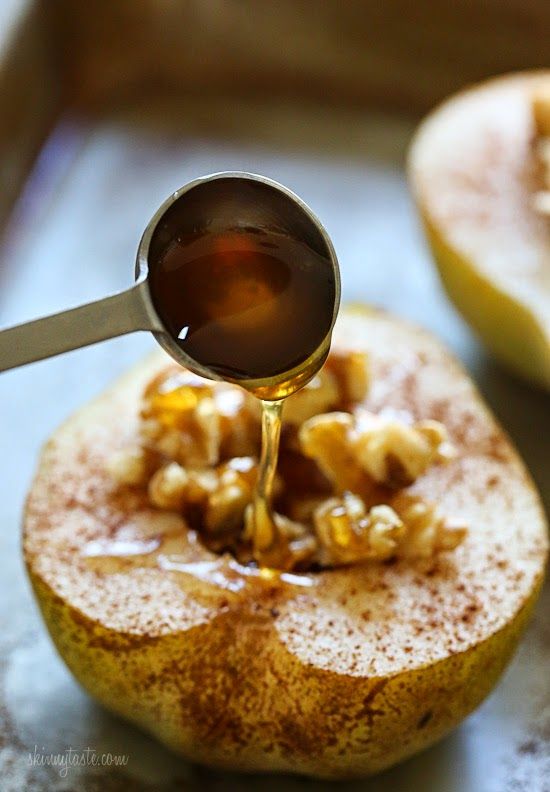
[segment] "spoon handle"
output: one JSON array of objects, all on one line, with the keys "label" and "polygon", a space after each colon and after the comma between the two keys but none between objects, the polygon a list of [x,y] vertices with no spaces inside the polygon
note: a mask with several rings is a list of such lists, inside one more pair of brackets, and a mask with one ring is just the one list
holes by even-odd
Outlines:
[{"label": "spoon handle", "polygon": [[163,331],[151,303],[145,283],[141,282],[122,292],[78,307],[9,328],[0,331],[0,372],[95,343],[139,330]]}]

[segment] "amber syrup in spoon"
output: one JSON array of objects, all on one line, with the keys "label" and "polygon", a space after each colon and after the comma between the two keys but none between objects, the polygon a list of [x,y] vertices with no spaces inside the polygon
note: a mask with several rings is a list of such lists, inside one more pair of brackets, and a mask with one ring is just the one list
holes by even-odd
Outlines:
[{"label": "amber syrup in spoon", "polygon": [[303,243],[283,234],[248,226],[244,229],[219,232],[206,231],[177,237],[167,247],[150,274],[150,287],[153,303],[166,328],[185,353],[220,378],[239,384],[262,401],[262,446],[257,486],[253,503],[254,519],[253,549],[259,553],[268,550],[276,535],[272,511],[272,491],[277,464],[283,403],[285,398],[307,383],[321,367],[328,353],[337,289],[332,261]]}]

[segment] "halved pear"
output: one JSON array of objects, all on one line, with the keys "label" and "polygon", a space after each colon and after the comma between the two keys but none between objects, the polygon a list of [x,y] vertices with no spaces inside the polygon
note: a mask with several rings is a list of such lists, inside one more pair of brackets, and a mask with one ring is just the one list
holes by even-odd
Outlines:
[{"label": "halved pear", "polygon": [[162,354],[147,360],[62,426],[45,446],[26,506],[23,548],[30,579],[48,629],[63,659],[84,688],[107,708],[138,725],[193,761],[244,771],[291,771],[326,778],[358,777],[382,770],[437,741],[478,705],[491,690],[512,655],[540,590],[547,551],[546,528],[540,504],[529,474],[464,372],[435,339],[409,324],[363,308],[343,310],[335,330],[336,341],[369,353],[373,380],[367,407],[406,410],[416,419],[435,418],[445,423],[460,454],[449,465],[432,467],[412,488],[469,528],[466,540],[455,550],[424,561],[367,564],[304,574],[287,574],[241,567],[228,556],[218,557],[204,548],[178,515],[153,511],[141,493],[117,490],[104,469],[111,453],[136,439],[140,395],[145,384],[167,361]]},{"label": "halved pear", "polygon": [[535,92],[550,84],[549,70],[514,74],[490,80],[451,97],[429,115],[419,127],[409,150],[408,169],[410,184],[445,288],[457,307],[494,354],[511,369],[531,381],[550,388],[550,219],[534,211],[534,195],[537,189],[537,164],[533,149],[534,126],[532,102]]}]

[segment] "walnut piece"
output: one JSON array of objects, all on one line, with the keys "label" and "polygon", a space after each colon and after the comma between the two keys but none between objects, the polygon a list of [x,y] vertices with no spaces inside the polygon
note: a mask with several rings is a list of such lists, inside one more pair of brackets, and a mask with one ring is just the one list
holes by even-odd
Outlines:
[{"label": "walnut piece", "polygon": [[283,410],[283,422],[298,426],[311,417],[332,409],[338,404],[340,397],[337,380],[333,374],[323,368],[308,384],[299,391],[288,398],[285,402]]},{"label": "walnut piece", "polygon": [[[219,382],[214,383],[176,366],[169,366],[149,383],[143,396],[140,429],[144,446],[160,455],[185,467],[197,468],[218,465],[222,460],[238,457],[258,455],[260,442],[260,409],[258,400],[236,385]],[[348,403],[362,400],[366,394],[368,383],[366,355],[354,351],[341,350],[331,353],[326,365],[305,387],[286,401],[283,416],[284,423],[298,426],[311,417]]]},{"label": "walnut piece", "polygon": [[430,558],[438,552],[454,550],[466,536],[466,528],[451,523],[437,513],[436,507],[417,496],[400,494],[393,499],[391,505],[376,505],[367,512],[364,502],[356,495],[346,493],[341,497],[330,498],[317,507],[313,516],[313,524],[320,545],[316,561],[322,566],[334,566],[370,560],[382,561],[391,558]]},{"label": "walnut piece", "polygon": [[286,400],[283,412],[283,422],[299,426],[312,417],[350,404],[363,401],[368,391],[369,379],[366,355],[352,350],[333,349],[324,367],[306,386]]},{"label": "walnut piece", "polygon": [[160,374],[151,382],[145,391],[141,413],[141,432],[144,444],[169,459],[183,466],[198,467],[217,465],[223,458],[255,455],[259,441],[259,407],[257,401],[244,390],[226,383],[212,383],[178,367],[171,367]]},{"label": "walnut piece", "polygon": [[[250,504],[245,511],[245,537],[263,536],[267,535],[271,537],[270,543],[266,546],[252,547],[252,556],[259,565],[276,569],[289,570],[309,565],[317,553],[317,542],[309,527],[302,523],[294,521],[283,515],[273,512],[271,516],[263,515],[258,516]],[[263,524],[258,532],[256,522],[257,518],[270,520],[268,527]]]},{"label": "walnut piece", "polygon": [[323,369],[332,374],[337,380],[340,399],[341,404],[361,403],[367,397],[370,381],[367,355],[364,353],[343,348],[333,347]]},{"label": "walnut piece", "polygon": [[218,485],[207,502],[204,523],[206,531],[210,533],[231,532],[241,529],[244,521],[244,514],[247,506],[251,503],[257,476],[257,464],[254,459],[248,457],[244,458],[235,458],[220,466],[218,470]]},{"label": "walnut piece", "polygon": [[341,497],[330,498],[316,508],[313,517],[313,524],[320,546],[318,561],[323,566],[330,566],[353,563],[369,560],[384,560],[394,555],[400,538],[404,531],[403,523],[393,509],[386,505],[373,506],[367,513],[365,505],[359,497],[348,492]]},{"label": "walnut piece", "polygon": [[359,407],[353,414],[340,412],[329,413],[311,418],[302,425],[299,432],[299,443],[304,454],[314,459],[328,478],[332,481],[340,493],[346,491],[361,492],[363,488],[362,477],[366,474],[373,482],[395,488],[403,487],[413,482],[433,464],[451,459],[454,451],[449,441],[445,427],[437,421],[423,420],[410,425],[394,416],[377,415]]},{"label": "walnut piece", "polygon": [[176,462],[169,463],[160,468],[149,481],[148,492],[151,503],[161,509],[180,511],[186,506],[192,505],[200,507],[202,511],[204,529],[208,534],[230,533],[242,526],[246,507],[251,501],[257,473],[257,463],[252,457],[238,457],[212,468],[184,468]]},{"label": "walnut piece", "polygon": [[405,493],[399,493],[392,501],[392,507],[399,516],[405,526],[405,530],[399,544],[398,556],[405,558],[429,558],[438,552],[454,550],[464,539],[468,530],[464,526],[453,523],[438,513],[436,506],[425,501],[420,497]]},{"label": "walnut piece", "polygon": [[320,374],[285,402],[281,476],[276,478],[275,497],[285,514],[253,507],[260,446],[260,414],[258,401],[235,385],[208,381],[173,365],[162,372],[145,388],[140,419],[140,445],[121,450],[108,461],[108,471],[119,485],[146,488],[150,504],[159,509],[182,513],[212,551],[221,552],[230,549],[240,561],[284,570],[334,566],[399,557],[426,557],[455,547],[464,539],[465,529],[451,524],[432,505],[400,489],[418,479],[430,465],[448,460],[454,453],[443,424],[429,420],[410,422],[395,413],[372,414],[362,406],[370,383],[365,355],[349,350],[333,350]]}]

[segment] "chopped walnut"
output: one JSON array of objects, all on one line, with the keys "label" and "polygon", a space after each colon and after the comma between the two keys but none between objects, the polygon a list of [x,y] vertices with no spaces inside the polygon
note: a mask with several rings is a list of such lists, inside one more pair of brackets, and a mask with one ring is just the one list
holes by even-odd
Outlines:
[{"label": "chopped walnut", "polygon": [[437,513],[436,507],[417,496],[402,494],[395,497],[389,505],[376,505],[367,512],[365,505],[359,497],[346,492],[343,497],[328,499],[317,508],[314,514],[313,523],[320,545],[317,561],[323,566],[332,566],[371,560],[385,560],[392,557],[403,558],[429,558],[438,552],[454,550],[463,540],[467,532],[465,527],[453,524]]},{"label": "chopped walnut", "polygon": [[361,402],[367,394],[369,382],[366,356],[361,353],[348,350],[333,350],[323,368],[306,386],[286,400],[283,413],[283,419],[285,423],[299,426],[312,417],[352,403]]},{"label": "chopped walnut", "polygon": [[304,524],[312,524],[314,513],[319,506],[327,501],[327,496],[300,495],[289,498],[286,506],[286,510],[289,518],[295,522]]},{"label": "chopped walnut", "polygon": [[155,473],[149,481],[148,492],[151,503],[158,508],[178,511],[183,509],[185,505],[193,505],[202,507],[205,530],[209,533],[230,532],[242,526],[246,506],[250,503],[257,474],[257,464],[254,458],[235,458],[214,468],[187,469],[175,462],[166,464]]},{"label": "chopped walnut", "polygon": [[337,379],[340,398],[340,404],[361,403],[367,396],[370,381],[367,356],[361,352],[338,348],[332,349],[330,354],[325,364],[324,370],[331,373]]},{"label": "chopped walnut", "polygon": [[369,380],[365,355],[347,350],[333,350],[324,368],[307,386],[289,398],[285,405],[281,466],[275,482],[275,503],[280,513],[254,503],[260,445],[260,415],[258,401],[233,384],[209,382],[173,365],[162,372],[145,389],[140,422],[141,446],[121,450],[109,460],[108,470],[120,485],[146,488],[150,503],[158,509],[182,513],[212,551],[231,550],[240,561],[284,570],[331,566],[400,557],[425,557],[454,547],[463,539],[466,529],[454,526],[438,514],[434,506],[399,490],[423,474],[430,465],[449,459],[454,453],[443,425],[435,421],[408,422],[397,414],[374,414],[360,406],[366,395]]},{"label": "chopped walnut", "polygon": [[352,414],[338,412],[315,416],[304,423],[300,429],[299,440],[303,452],[314,459],[328,478],[335,484],[340,493],[346,490],[361,491],[361,476],[365,474],[376,483],[396,488],[410,484],[426,471],[431,464],[448,460],[454,453],[449,441],[445,427],[437,421],[423,420],[410,425],[392,416],[376,415],[360,407]]},{"label": "chopped walnut", "polygon": [[532,100],[532,111],[535,130],[534,149],[535,158],[538,165],[539,187],[534,196],[534,209],[541,214],[550,216],[550,80],[534,93]]},{"label": "chopped walnut", "polygon": [[298,435],[300,447],[305,456],[313,458],[323,473],[335,486],[337,492],[342,493],[346,491],[362,493],[364,489],[365,475],[358,465],[348,440],[348,436],[353,428],[353,416],[349,413],[335,412],[313,417],[304,423],[300,428]]},{"label": "chopped walnut", "polygon": [[259,437],[259,409],[257,400],[238,387],[224,383],[212,383],[180,368],[171,367],[153,380],[145,391],[141,416],[141,431],[144,443],[164,456],[184,466],[199,467],[216,465],[224,458],[250,455],[256,453]]},{"label": "chopped walnut", "polygon": [[185,504],[203,504],[215,491],[218,485],[218,476],[215,469],[200,469],[184,468],[176,462],[171,462],[158,469],[149,481],[148,492],[151,503],[158,508],[169,510],[181,510]]},{"label": "chopped walnut", "polygon": [[356,410],[353,445],[357,460],[361,466],[376,481],[392,487],[401,487],[411,483],[424,473],[430,465],[448,460],[453,454],[444,425],[434,420],[422,420],[410,425],[394,418],[375,415],[365,410]]},{"label": "chopped walnut", "polygon": [[392,501],[392,507],[400,517],[406,529],[399,547],[399,556],[406,558],[428,558],[441,551],[449,551],[455,549],[465,538],[467,530],[464,526],[455,524],[439,514],[435,505],[425,501],[420,497],[405,493],[399,493]]},{"label": "chopped walnut", "polygon": [[313,517],[313,525],[320,544],[319,563],[323,566],[330,566],[353,563],[369,560],[385,560],[395,554],[398,543],[404,531],[403,523],[391,507],[384,505],[374,506],[367,513],[365,505],[359,497],[348,492],[340,498],[329,498],[315,510]]},{"label": "chopped walnut", "polygon": [[257,463],[252,458],[235,458],[218,469],[218,484],[208,501],[205,514],[205,529],[210,533],[231,532],[242,528],[244,520],[244,513],[253,496],[253,490],[257,476]]},{"label": "chopped walnut", "polygon": [[[269,525],[262,525],[262,530],[258,531],[256,521],[258,517],[251,504],[245,511],[245,536],[251,537],[268,535],[270,539],[269,544],[252,547],[252,555],[255,561],[262,566],[286,570],[294,569],[307,564],[313,560],[317,551],[317,542],[308,526],[277,513],[273,513]],[[265,514],[259,519],[269,519]]]},{"label": "chopped walnut", "polygon": [[[258,454],[260,441],[260,410],[258,400],[239,387],[228,383],[213,383],[176,366],[169,366],[149,383],[144,393],[140,429],[144,446],[185,467],[197,468],[217,465],[224,459]],[[299,426],[308,418],[352,401],[364,398],[369,383],[365,354],[341,350],[330,355],[326,366],[303,389],[287,399],[283,415],[284,423]]]},{"label": "chopped walnut", "polygon": [[298,426],[311,417],[332,409],[337,405],[340,399],[340,395],[336,378],[333,374],[323,368],[308,384],[299,391],[288,398],[285,402],[283,412],[283,422]]}]

